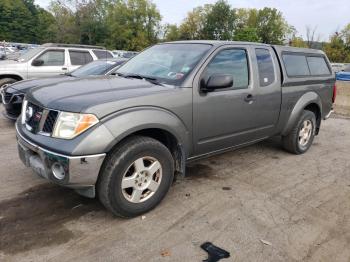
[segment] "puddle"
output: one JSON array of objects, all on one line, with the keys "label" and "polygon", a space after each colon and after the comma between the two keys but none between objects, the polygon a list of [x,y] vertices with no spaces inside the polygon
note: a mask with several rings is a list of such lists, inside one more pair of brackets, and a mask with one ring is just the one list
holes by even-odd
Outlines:
[{"label": "puddle", "polygon": [[65,228],[64,223],[74,220],[89,212],[94,211],[104,210],[102,206],[97,200],[85,198],[76,194],[73,190],[50,184],[35,186],[12,199],[0,202],[0,251],[9,254],[14,254],[36,248],[64,243],[79,235]]}]

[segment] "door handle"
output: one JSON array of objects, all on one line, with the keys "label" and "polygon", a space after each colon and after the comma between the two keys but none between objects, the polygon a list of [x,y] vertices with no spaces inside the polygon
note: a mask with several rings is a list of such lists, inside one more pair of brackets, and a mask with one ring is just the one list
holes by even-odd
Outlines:
[{"label": "door handle", "polygon": [[62,70],[68,70],[68,68],[66,67],[62,67]]},{"label": "door handle", "polygon": [[252,103],[254,100],[254,96],[251,94],[247,94],[244,99],[244,101],[248,103]]}]

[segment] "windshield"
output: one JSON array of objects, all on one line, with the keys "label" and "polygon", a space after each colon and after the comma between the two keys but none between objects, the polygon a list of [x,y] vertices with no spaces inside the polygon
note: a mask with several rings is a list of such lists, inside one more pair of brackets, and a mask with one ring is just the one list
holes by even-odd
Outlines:
[{"label": "windshield", "polygon": [[105,61],[94,61],[80,67],[72,72],[71,75],[76,77],[80,77],[92,75],[103,75],[113,68],[117,65],[122,63],[124,61],[107,61],[103,60]]},{"label": "windshield", "polygon": [[21,62],[26,62],[28,61],[33,57],[40,52],[44,50],[44,48],[42,48],[38,47],[40,48],[35,48],[31,49],[20,56],[17,60]]},{"label": "windshield", "polygon": [[183,82],[186,77],[193,69],[204,55],[211,47],[211,45],[203,44],[177,44],[164,44],[156,45],[146,50],[135,57],[119,68],[117,72],[123,75],[138,75],[155,79],[160,82],[168,84],[179,85]]}]

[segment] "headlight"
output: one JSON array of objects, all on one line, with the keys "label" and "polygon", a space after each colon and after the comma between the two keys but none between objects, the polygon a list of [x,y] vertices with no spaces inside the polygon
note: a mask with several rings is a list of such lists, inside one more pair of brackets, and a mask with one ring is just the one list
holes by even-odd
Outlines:
[{"label": "headlight", "polygon": [[58,138],[67,139],[71,139],[75,137],[88,129],[93,126],[99,121],[95,115],[91,114],[84,114],[64,112],[61,112],[56,122],[52,136]]}]

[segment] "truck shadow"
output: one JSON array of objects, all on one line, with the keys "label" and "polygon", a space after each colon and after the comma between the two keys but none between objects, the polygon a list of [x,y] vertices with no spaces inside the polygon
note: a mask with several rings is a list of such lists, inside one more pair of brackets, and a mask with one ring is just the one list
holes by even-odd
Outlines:
[{"label": "truck shadow", "polygon": [[[275,159],[279,159],[284,154],[289,154],[282,149],[280,137],[273,137],[266,140],[256,144],[246,147],[234,150],[232,150],[212,156],[208,158],[197,160],[187,165],[186,166],[186,180],[207,179],[212,180],[221,179],[217,176],[218,170],[226,166],[228,159],[237,158],[243,158],[240,166],[244,166],[243,163],[246,159],[250,158],[255,155],[260,154],[265,154],[267,158]],[[249,156],[245,155],[249,154]]]},{"label": "truck shadow", "polygon": [[[7,254],[13,254],[47,246],[63,244],[82,235],[79,231],[70,231],[64,224],[71,221],[75,221],[89,212],[107,212],[97,199],[90,199],[80,196],[72,190],[52,184],[43,184],[31,188],[15,197],[11,199],[0,202],[0,252]],[[217,171],[218,167],[225,168],[227,160],[248,154],[266,154],[273,158],[281,152],[279,140],[268,140],[246,148],[228,152],[189,164],[186,168],[186,179],[191,180],[203,179],[204,180],[216,180],[223,178],[217,175]]]},{"label": "truck shadow", "polygon": [[78,233],[74,233],[65,227],[64,223],[77,219],[87,213],[93,211],[100,211],[104,209],[100,203],[94,199],[88,199],[78,195],[72,190],[55,185],[49,184],[45,184],[31,188],[14,198],[0,202],[0,251],[9,254],[13,254],[40,247],[64,243],[77,236]]}]

